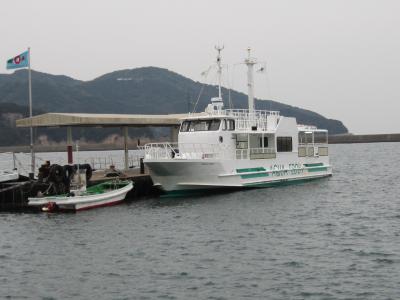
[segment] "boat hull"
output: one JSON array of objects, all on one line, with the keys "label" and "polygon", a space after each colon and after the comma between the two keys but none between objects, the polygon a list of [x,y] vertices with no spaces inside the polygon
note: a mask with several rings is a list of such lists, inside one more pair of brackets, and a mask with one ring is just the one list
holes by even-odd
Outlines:
[{"label": "boat hull", "polygon": [[214,190],[231,190],[247,188],[261,188],[292,184],[330,176],[332,175],[332,168],[327,160],[322,159],[316,162],[308,161],[297,161],[293,163],[289,163],[282,161],[275,161],[271,162],[256,160],[258,161],[247,160],[243,161],[225,160],[165,160],[153,161],[147,160],[145,163],[156,186],[160,188],[166,195],[177,196],[188,194],[199,194]]},{"label": "boat hull", "polygon": [[78,211],[101,207],[115,205],[121,202],[125,199],[126,195],[133,187],[133,183],[132,182],[121,188],[101,194],[82,196],[69,197],[65,196],[60,196],[37,198],[28,198],[28,206],[37,207],[41,207],[41,208],[49,206],[49,204],[55,204],[58,209],[63,211],[67,210]]}]

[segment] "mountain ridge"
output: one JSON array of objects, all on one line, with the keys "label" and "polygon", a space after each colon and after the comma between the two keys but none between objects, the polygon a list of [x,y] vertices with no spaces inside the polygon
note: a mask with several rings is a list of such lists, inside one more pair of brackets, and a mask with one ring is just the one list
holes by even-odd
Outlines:
[{"label": "mountain ridge", "polygon": [[[202,93],[198,102],[196,111],[203,111],[211,98],[216,96],[217,90],[215,86],[201,83],[164,68],[150,67],[119,70],[107,73],[88,81],[79,80],[65,75],[55,75],[36,71],[32,71],[32,83],[33,105],[38,111],[47,112],[117,113],[146,114],[156,114],[185,113],[192,110],[202,89]],[[255,104],[257,109],[263,109],[267,107],[272,110],[278,110],[282,115],[297,118],[298,123],[316,126],[320,128],[328,129],[331,134],[347,133],[348,131],[341,121],[326,118],[320,114],[312,111],[270,100],[262,100],[256,99]],[[26,106],[28,101],[28,81],[27,70],[23,69],[10,74],[0,74],[0,103],[11,103]],[[234,108],[247,108],[247,95],[234,90],[229,91],[223,88],[223,94],[227,96],[230,91],[231,98]]]}]

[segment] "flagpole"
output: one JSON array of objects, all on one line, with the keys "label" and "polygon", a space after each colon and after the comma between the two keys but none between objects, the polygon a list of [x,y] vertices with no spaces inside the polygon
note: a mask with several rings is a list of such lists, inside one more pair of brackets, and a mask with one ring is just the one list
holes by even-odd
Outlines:
[{"label": "flagpole", "polygon": [[28,67],[29,87],[29,116],[31,121],[30,132],[30,142],[31,162],[31,172],[30,176],[32,180],[34,178],[35,170],[35,164],[34,143],[33,134],[32,113],[32,94],[31,73],[31,64],[30,47],[28,47]]}]

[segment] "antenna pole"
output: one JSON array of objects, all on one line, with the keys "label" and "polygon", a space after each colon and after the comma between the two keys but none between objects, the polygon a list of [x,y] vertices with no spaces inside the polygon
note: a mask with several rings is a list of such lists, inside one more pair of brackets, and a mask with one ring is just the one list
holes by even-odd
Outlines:
[{"label": "antenna pole", "polygon": [[247,77],[248,81],[248,99],[249,113],[253,113],[254,111],[254,81],[253,77],[254,73],[254,66],[257,62],[255,58],[252,58],[250,54],[251,50],[250,46],[247,50],[248,52],[248,56],[245,60],[245,64],[247,65],[248,69]]},{"label": "antenna pole", "polygon": [[76,141],[76,149],[77,165],[78,180],[79,190],[81,187],[81,179],[80,168],[79,151],[79,141]]},{"label": "antenna pole", "polygon": [[34,142],[33,136],[32,115],[32,93],[31,72],[31,62],[30,47],[28,47],[28,75],[29,95],[29,115],[31,124],[30,129],[30,142],[31,162],[31,173],[29,174],[32,179],[34,178],[35,170],[35,163]]},{"label": "antenna pole", "polygon": [[216,49],[218,53],[217,58],[217,62],[218,72],[217,70],[218,76],[218,96],[221,100],[222,99],[221,84],[222,71],[221,56],[221,52],[224,48],[224,46],[215,46],[215,50]]}]

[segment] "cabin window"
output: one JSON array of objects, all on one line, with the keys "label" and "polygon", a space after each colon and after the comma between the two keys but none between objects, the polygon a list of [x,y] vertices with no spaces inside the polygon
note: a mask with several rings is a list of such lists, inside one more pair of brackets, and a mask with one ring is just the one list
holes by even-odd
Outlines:
[{"label": "cabin window", "polygon": [[292,152],[292,137],[277,137],[277,151],[280,152]]},{"label": "cabin window", "polygon": [[182,123],[180,131],[183,132],[204,131],[215,131],[219,130],[220,125],[221,121],[218,119],[215,119],[211,120],[197,120],[185,121]]},{"label": "cabin window", "polygon": [[306,137],[306,133],[303,131],[299,131],[298,136],[298,141],[300,144],[304,144],[307,143]]},{"label": "cabin window", "polygon": [[225,130],[223,131],[227,130],[227,120],[225,119],[223,119],[222,128],[222,130]]},{"label": "cabin window", "polygon": [[268,137],[264,137],[264,148],[268,148]]},{"label": "cabin window", "polygon": [[328,143],[328,136],[326,131],[319,131],[315,132],[314,133],[314,143],[324,144]]},{"label": "cabin window", "polygon": [[211,131],[215,131],[219,130],[220,125],[221,121],[222,120],[216,119],[215,120],[211,120],[211,123],[209,129]]},{"label": "cabin window", "polygon": [[312,143],[313,141],[313,132],[309,132],[299,131],[298,138],[299,145],[300,144],[305,144]]},{"label": "cabin window", "polygon": [[306,157],[307,155],[307,148],[305,147],[299,147],[298,150],[298,156],[301,157]]},{"label": "cabin window", "polygon": [[194,129],[194,131],[208,131],[210,123],[210,121],[206,120],[203,120],[195,122]]},{"label": "cabin window", "polygon": [[196,121],[188,121],[190,122],[188,131],[191,132],[195,131],[195,129]]},{"label": "cabin window", "polygon": [[235,129],[235,124],[234,120],[227,120],[227,129],[231,131],[234,131]]},{"label": "cabin window", "polygon": [[319,156],[328,156],[328,147],[320,147],[319,146],[318,151]]},{"label": "cabin window", "polygon": [[187,132],[189,129],[190,121],[184,121],[181,126],[181,127],[180,131],[183,132]]},{"label": "cabin window", "polygon": [[264,136],[265,137],[259,137],[259,148],[268,148],[268,137]]},{"label": "cabin window", "polygon": [[246,134],[237,134],[236,137],[236,148],[239,149],[247,149],[248,147],[248,135]]}]

